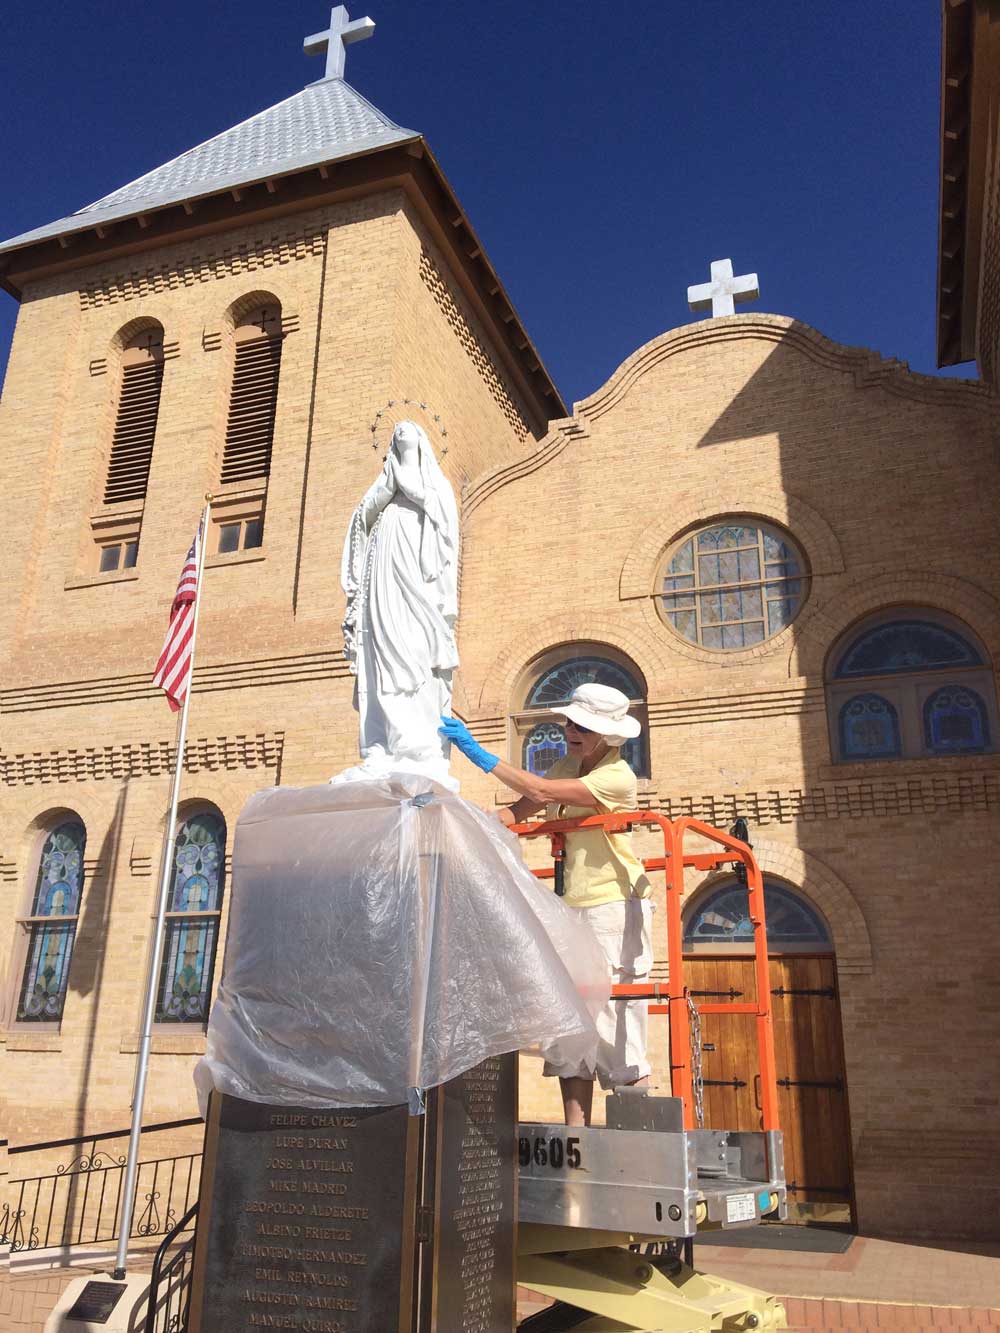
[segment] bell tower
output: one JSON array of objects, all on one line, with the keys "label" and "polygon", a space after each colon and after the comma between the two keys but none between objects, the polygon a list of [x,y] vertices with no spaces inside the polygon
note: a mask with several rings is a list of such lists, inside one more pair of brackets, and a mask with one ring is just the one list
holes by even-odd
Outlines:
[{"label": "bell tower", "polygon": [[[0,914],[0,947],[7,959],[7,1016],[16,1009],[42,831],[68,824],[85,829],[78,947],[100,952],[102,984],[75,992],[72,959],[57,1021],[12,1035],[3,1054],[5,1087],[45,1089],[49,1137],[117,1125],[143,962],[133,948],[147,933],[173,727],[151,678],[177,580],[206,492],[213,494],[181,816],[212,818],[220,848],[247,798],[262,786],[323,782],[356,756],[357,722],[342,644],[341,549],[351,510],[379,469],[370,428],[376,409],[407,399],[428,403],[447,425],[446,473],[458,497],[473,477],[523,458],[565,408],[425,138],[376,107],[345,79],[346,47],[372,34],[374,24],[339,7],[304,47],[325,59],[322,77],[70,214],[0,243],[0,283],[21,305],[0,412],[0,451],[14,558],[0,572],[0,675],[5,693],[0,763],[20,765],[0,790],[0,876],[16,887]],[[199,1023],[165,1026],[154,1046],[148,1115],[168,1118],[203,1029]],[[13,1142],[31,1119],[27,1093],[8,1102]],[[73,1049],[91,1051],[88,1065],[70,1057]]]}]

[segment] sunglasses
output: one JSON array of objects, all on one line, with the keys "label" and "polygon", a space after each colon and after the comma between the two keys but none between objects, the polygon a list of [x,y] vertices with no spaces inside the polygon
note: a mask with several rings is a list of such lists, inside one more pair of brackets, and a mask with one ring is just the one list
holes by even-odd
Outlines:
[{"label": "sunglasses", "polygon": [[564,725],[566,730],[572,729],[580,734],[585,735],[595,734],[592,730],[583,727],[570,719],[567,719]]}]

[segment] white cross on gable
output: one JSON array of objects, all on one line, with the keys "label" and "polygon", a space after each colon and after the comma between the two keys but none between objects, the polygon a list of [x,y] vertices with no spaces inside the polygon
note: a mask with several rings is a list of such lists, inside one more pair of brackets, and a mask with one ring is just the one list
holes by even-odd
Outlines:
[{"label": "white cross on gable", "polygon": [[351,21],[346,6],[338,5],[332,9],[329,30],[307,37],[304,42],[304,52],[309,55],[326,53],[326,67],[324,79],[343,78],[347,45],[371,37],[376,25],[369,16]]},{"label": "white cross on gable", "polygon": [[710,266],[711,282],[689,286],[686,292],[690,310],[695,311],[711,309],[712,317],[735,314],[734,302],[753,300],[760,296],[757,274],[734,276],[732,262],[729,258],[712,262]]}]

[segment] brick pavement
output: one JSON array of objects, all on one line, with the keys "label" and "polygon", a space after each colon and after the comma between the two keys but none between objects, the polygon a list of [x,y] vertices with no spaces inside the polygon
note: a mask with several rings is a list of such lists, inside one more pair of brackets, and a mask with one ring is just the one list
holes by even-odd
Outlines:
[{"label": "brick pavement", "polygon": [[740,1249],[699,1244],[694,1248],[697,1268],[765,1290],[793,1297],[865,1303],[891,1303],[906,1307],[962,1307],[980,1309],[1000,1309],[1000,1244],[914,1241],[908,1242],[857,1236],[842,1255],[788,1250]]},{"label": "brick pavement", "polygon": [[[969,1330],[991,1330],[1000,1328],[1000,1309],[973,1308],[969,1307],[893,1304],[831,1300],[811,1300],[792,1297],[782,1297],[788,1319],[788,1333],[813,1333],[817,1330],[850,1329],[878,1329],[890,1333],[918,1333],[945,1328]],[[547,1307],[551,1302],[528,1289],[518,1288],[518,1317],[519,1321]]]},{"label": "brick pavement", "polygon": [[1000,1327],[1000,1310],[954,1306],[942,1306],[891,1304],[829,1300],[808,1300],[784,1297],[784,1303],[788,1319],[788,1328],[794,1333],[798,1331],[859,1328],[893,1330],[897,1333],[917,1333],[944,1328],[979,1329],[995,1329]]},{"label": "brick pavement", "polygon": [[[1000,1244],[901,1242],[869,1237],[854,1237],[847,1251],[838,1255],[789,1250],[739,1249],[698,1244],[694,1252],[698,1269],[780,1296],[787,1312],[789,1330],[854,1329],[884,1329],[904,1333],[917,1333],[930,1329],[1000,1329]],[[527,1289],[519,1288],[518,1317],[525,1318],[550,1302]]]}]

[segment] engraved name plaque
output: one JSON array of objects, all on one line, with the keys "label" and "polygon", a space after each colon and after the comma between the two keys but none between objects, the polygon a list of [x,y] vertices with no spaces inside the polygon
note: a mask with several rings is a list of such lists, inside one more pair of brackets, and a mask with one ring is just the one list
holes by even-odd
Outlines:
[{"label": "engraved name plaque", "polygon": [[516,1069],[511,1057],[494,1057],[445,1086],[435,1108],[441,1122],[437,1175],[439,1227],[437,1241],[439,1255],[448,1256],[439,1266],[434,1326],[450,1333],[490,1333],[513,1328],[515,1316],[516,1127],[509,1121],[515,1102]]},{"label": "engraved name plaque", "polygon": [[123,1284],[112,1282],[92,1281],[87,1283],[70,1309],[64,1316],[66,1320],[92,1324],[106,1324],[127,1289]]},{"label": "engraved name plaque", "polygon": [[427,1096],[427,1115],[409,1116],[406,1107],[311,1109],[257,1104],[213,1093],[207,1122],[188,1333],[247,1333],[251,1330],[282,1329],[321,1333],[510,1333],[514,1320],[516,1056],[492,1059]]},{"label": "engraved name plaque", "polygon": [[356,1330],[408,1328],[412,1275],[412,1228],[416,1135],[405,1107],[318,1110],[270,1106],[213,1094],[207,1130],[192,1298],[193,1328],[228,1333],[256,1329],[298,1329],[305,1333],[352,1333]]}]

